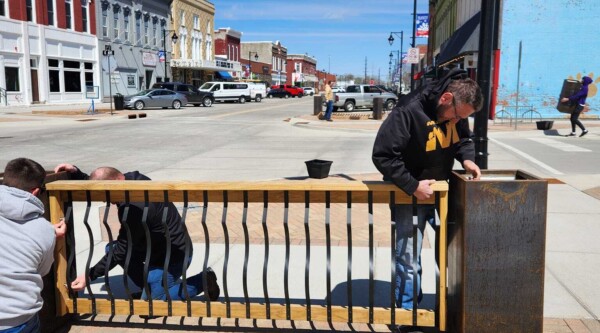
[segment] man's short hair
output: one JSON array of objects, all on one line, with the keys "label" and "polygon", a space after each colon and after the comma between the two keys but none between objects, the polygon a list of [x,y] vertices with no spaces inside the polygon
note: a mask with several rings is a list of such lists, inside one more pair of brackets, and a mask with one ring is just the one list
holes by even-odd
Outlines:
[{"label": "man's short hair", "polygon": [[454,80],[447,86],[446,92],[452,93],[455,98],[457,103],[469,104],[474,107],[475,112],[480,111],[483,105],[483,96],[480,88],[478,84],[473,80],[469,78]]},{"label": "man's short hair", "polygon": [[115,168],[111,167],[100,167],[96,169],[90,174],[89,180],[118,180],[122,174],[120,171]]},{"label": "man's short hair", "polygon": [[39,163],[27,158],[17,158],[10,161],[6,166],[4,172],[3,185],[4,185],[20,189],[24,191],[30,191],[36,188],[41,188],[44,182],[46,174],[45,170]]}]

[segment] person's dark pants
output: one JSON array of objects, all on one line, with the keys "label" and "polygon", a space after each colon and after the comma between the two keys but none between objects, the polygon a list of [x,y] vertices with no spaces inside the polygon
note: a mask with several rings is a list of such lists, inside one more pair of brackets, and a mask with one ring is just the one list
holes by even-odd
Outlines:
[{"label": "person's dark pants", "polygon": [[584,126],[579,119],[579,117],[584,107],[579,104],[578,104],[574,111],[571,113],[570,120],[572,128],[572,132],[575,133],[576,129],[576,125],[577,126],[583,131],[585,131],[585,127]]}]

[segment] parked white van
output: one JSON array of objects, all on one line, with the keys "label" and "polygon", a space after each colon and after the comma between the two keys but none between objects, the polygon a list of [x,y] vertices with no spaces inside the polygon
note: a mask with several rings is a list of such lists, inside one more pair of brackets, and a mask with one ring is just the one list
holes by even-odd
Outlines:
[{"label": "parked white van", "polygon": [[237,101],[240,103],[244,103],[250,100],[251,96],[250,85],[249,83],[239,82],[206,82],[198,89],[201,91],[205,91],[213,93],[215,101]]},{"label": "parked white van", "polygon": [[261,100],[267,96],[267,89],[266,84],[262,83],[250,83],[249,81],[250,89],[250,99],[255,101],[256,102],[261,102]]}]

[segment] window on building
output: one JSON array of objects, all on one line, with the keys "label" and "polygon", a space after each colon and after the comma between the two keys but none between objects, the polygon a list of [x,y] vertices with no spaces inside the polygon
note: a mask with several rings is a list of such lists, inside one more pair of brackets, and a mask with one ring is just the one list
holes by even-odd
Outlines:
[{"label": "window on building", "polygon": [[0,16],[6,16],[6,1],[4,0],[0,0]]},{"label": "window on building", "polygon": [[139,44],[141,41],[141,19],[142,13],[138,11],[138,12],[135,13],[135,21],[136,29],[135,34],[136,32],[136,37],[135,44]]},{"label": "window on building", "polygon": [[193,17],[193,27],[195,30],[199,30],[200,28],[200,23],[199,16],[195,15]]},{"label": "window on building", "polygon": [[26,15],[27,21],[32,22],[34,21],[34,16],[33,18],[34,13],[33,4],[33,0],[26,0]]},{"label": "window on building", "polygon": [[[164,40],[166,33],[166,22],[163,18],[163,20],[161,20],[161,34],[160,41],[161,45],[165,45],[165,38]],[[167,51],[165,50],[164,50],[165,52]]]},{"label": "window on building", "polygon": [[54,0],[47,0],[48,19],[48,25],[50,26],[54,26],[55,19],[54,18]]},{"label": "window on building", "polygon": [[9,91],[16,92],[20,91],[19,76],[19,68],[17,67],[5,67],[5,77],[6,91]]},{"label": "window on building", "polygon": [[93,64],[88,62],[86,62],[85,61],[84,66],[85,74],[84,72],[85,79],[85,85],[88,86],[94,86]]},{"label": "window on building", "polygon": [[80,62],[74,61],[68,61],[64,60],[63,63],[64,70],[63,73],[63,80],[65,84],[65,92],[83,92],[82,88]]},{"label": "window on building", "polygon": [[108,4],[106,3],[102,3],[102,37],[108,37]]},{"label": "window on building", "polygon": [[49,84],[50,92],[60,92],[60,76],[59,61],[55,59],[48,59],[49,75]]},{"label": "window on building", "polygon": [[88,32],[88,2],[87,0],[83,0],[82,2],[81,0],[81,6],[82,24],[82,32]]},{"label": "window on building", "polygon": [[120,7],[118,6],[113,6],[113,38],[118,40],[120,32],[119,21]]},{"label": "window on building", "polygon": [[66,25],[66,29],[72,29],[73,25],[72,24],[72,0],[65,0],[65,11]]},{"label": "window on building", "polygon": [[130,10],[129,8],[125,8],[123,13],[124,23],[123,27],[124,35],[124,41],[129,41],[130,39],[129,33],[130,29]]},{"label": "window on building", "polygon": [[144,45],[148,45],[149,43],[149,23],[150,19],[149,15],[145,15],[144,18]]},{"label": "window on building", "polygon": [[157,37],[158,19],[157,17],[153,17],[152,20],[152,27],[153,31],[152,35],[153,41],[152,45],[157,46]]}]

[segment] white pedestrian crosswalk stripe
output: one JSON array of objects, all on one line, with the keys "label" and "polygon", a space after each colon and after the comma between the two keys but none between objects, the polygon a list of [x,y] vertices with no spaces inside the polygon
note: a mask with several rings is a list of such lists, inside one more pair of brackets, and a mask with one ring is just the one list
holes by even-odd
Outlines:
[{"label": "white pedestrian crosswalk stripe", "polygon": [[561,141],[549,138],[528,138],[531,140],[548,146],[552,148],[558,149],[562,151],[569,152],[591,152],[591,150],[568,143]]}]

